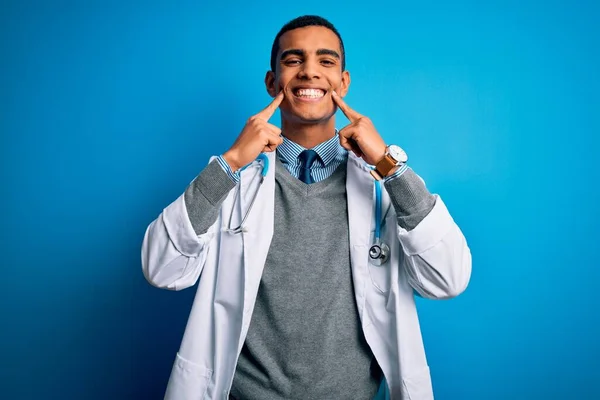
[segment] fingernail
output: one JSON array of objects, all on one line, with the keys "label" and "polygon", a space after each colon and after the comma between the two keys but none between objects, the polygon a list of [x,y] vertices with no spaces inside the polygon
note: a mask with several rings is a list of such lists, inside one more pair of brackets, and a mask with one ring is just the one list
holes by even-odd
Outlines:
[{"label": "fingernail", "polygon": [[334,90],[333,89],[332,93],[337,96],[337,92]]}]

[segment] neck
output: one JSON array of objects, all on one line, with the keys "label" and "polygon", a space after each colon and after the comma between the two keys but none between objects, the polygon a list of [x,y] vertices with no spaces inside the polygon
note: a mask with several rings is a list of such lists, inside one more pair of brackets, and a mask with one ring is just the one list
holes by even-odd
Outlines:
[{"label": "neck", "polygon": [[324,123],[312,124],[295,124],[285,120],[281,122],[283,136],[307,149],[310,149],[330,139],[335,136],[335,118],[331,118]]}]

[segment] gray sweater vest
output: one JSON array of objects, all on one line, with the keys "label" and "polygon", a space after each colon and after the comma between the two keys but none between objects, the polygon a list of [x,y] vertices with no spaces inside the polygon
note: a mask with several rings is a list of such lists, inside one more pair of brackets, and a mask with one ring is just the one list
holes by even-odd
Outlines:
[{"label": "gray sweater vest", "polygon": [[231,393],[234,398],[241,400],[300,399],[372,399],[376,394],[380,381],[380,370],[363,336],[354,296],[350,260],[346,189],[346,166],[344,162],[328,179],[308,185],[293,177],[278,160],[276,166],[274,235],[268,255],[247,337],[239,359]]}]

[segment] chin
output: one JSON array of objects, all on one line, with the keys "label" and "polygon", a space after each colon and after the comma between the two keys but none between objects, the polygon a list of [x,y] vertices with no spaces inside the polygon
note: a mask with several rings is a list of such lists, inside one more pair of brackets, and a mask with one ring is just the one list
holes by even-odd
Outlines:
[{"label": "chin", "polygon": [[304,124],[312,124],[310,125],[327,123],[336,113],[332,111],[324,112],[299,112],[294,110],[288,113],[286,113],[287,119],[295,123]]}]

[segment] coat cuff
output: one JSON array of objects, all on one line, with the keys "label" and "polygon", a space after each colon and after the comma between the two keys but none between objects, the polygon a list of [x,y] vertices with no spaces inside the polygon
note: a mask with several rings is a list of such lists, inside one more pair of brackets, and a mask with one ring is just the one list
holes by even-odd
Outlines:
[{"label": "coat cuff", "polygon": [[432,195],[435,199],[435,203],[433,207],[426,217],[422,219],[420,223],[413,229],[409,231],[398,225],[398,233],[399,239],[405,251],[409,256],[421,254],[440,242],[455,225],[454,221],[443,201],[438,195]]},{"label": "coat cuff", "polygon": [[204,238],[196,234],[189,218],[185,201],[184,194],[183,194],[163,210],[162,217],[165,228],[168,234],[169,238],[173,245],[182,255],[190,257],[196,257],[202,249],[205,243]]}]

